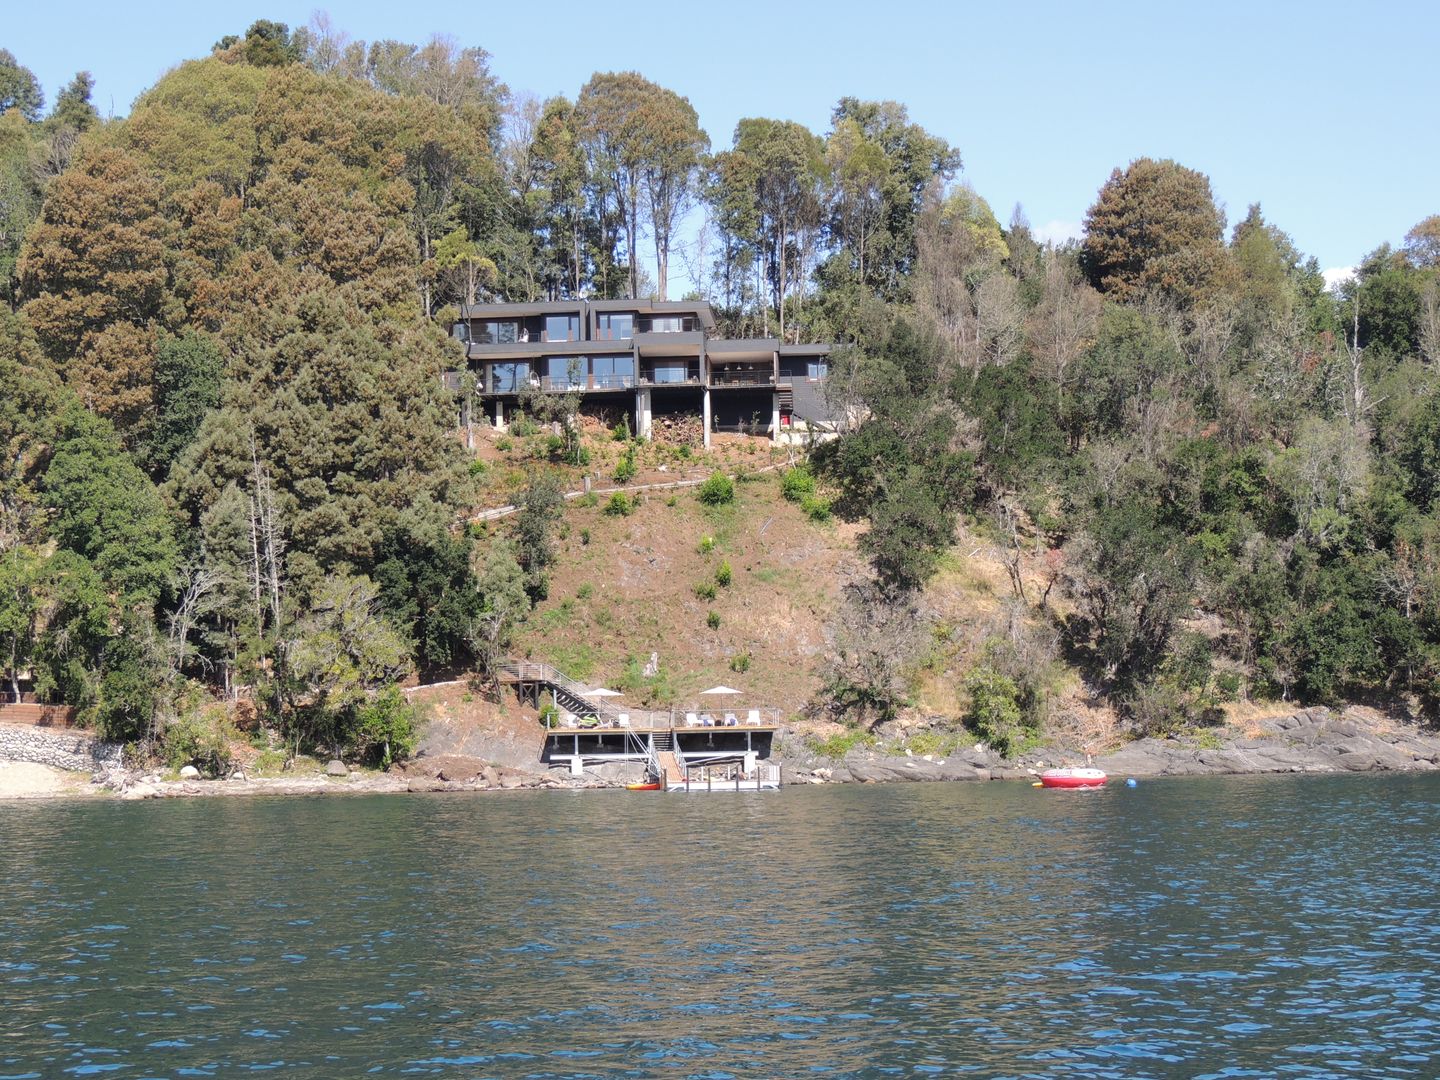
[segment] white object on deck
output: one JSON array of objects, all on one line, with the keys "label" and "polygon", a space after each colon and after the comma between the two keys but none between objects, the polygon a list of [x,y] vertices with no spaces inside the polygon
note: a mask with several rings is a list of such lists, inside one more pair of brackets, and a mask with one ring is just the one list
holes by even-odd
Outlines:
[{"label": "white object on deck", "polygon": [[686,725],[690,727],[698,726],[698,718],[696,713],[692,712],[687,712],[685,715]]},{"label": "white object on deck", "polygon": [[759,709],[750,709],[747,714],[747,723],[751,725],[759,725],[761,721]]},{"label": "white object on deck", "polygon": [[617,720],[618,726],[627,728],[630,727],[630,718],[628,714],[622,713],[617,715]]}]

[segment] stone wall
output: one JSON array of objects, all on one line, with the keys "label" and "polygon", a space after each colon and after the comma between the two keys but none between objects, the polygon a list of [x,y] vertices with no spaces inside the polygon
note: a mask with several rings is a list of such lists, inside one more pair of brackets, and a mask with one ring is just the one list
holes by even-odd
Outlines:
[{"label": "stone wall", "polygon": [[0,724],[0,759],[41,764],[65,770],[91,772],[101,769],[121,767],[122,747],[119,743],[109,743],[81,732],[48,730],[43,728]]}]

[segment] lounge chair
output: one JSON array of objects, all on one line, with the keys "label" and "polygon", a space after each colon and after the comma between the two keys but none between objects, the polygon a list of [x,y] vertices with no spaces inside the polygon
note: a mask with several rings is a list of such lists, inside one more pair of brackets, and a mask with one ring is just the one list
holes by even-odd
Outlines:
[{"label": "lounge chair", "polygon": [[750,709],[747,714],[746,723],[750,725],[759,725],[761,721],[759,709]]}]

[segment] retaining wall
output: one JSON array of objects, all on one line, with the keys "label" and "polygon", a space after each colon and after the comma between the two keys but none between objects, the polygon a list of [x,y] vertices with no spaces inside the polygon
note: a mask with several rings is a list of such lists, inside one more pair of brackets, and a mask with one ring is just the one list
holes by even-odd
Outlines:
[{"label": "retaining wall", "polygon": [[27,726],[0,724],[0,759],[41,764],[65,770],[91,772],[101,769],[121,767],[122,762],[122,744],[108,742],[78,731],[59,731]]}]

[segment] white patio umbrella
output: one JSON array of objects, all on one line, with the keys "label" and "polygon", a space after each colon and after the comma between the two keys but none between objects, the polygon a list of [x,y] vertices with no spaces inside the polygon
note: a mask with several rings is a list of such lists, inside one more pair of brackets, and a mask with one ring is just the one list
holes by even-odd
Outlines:
[{"label": "white patio umbrella", "polygon": [[700,692],[700,696],[715,695],[740,695],[744,692],[724,685],[719,685]]},{"label": "white patio umbrella", "polygon": [[597,687],[586,692],[586,696],[591,697],[601,698],[620,697],[625,695],[621,692],[602,687]]}]

